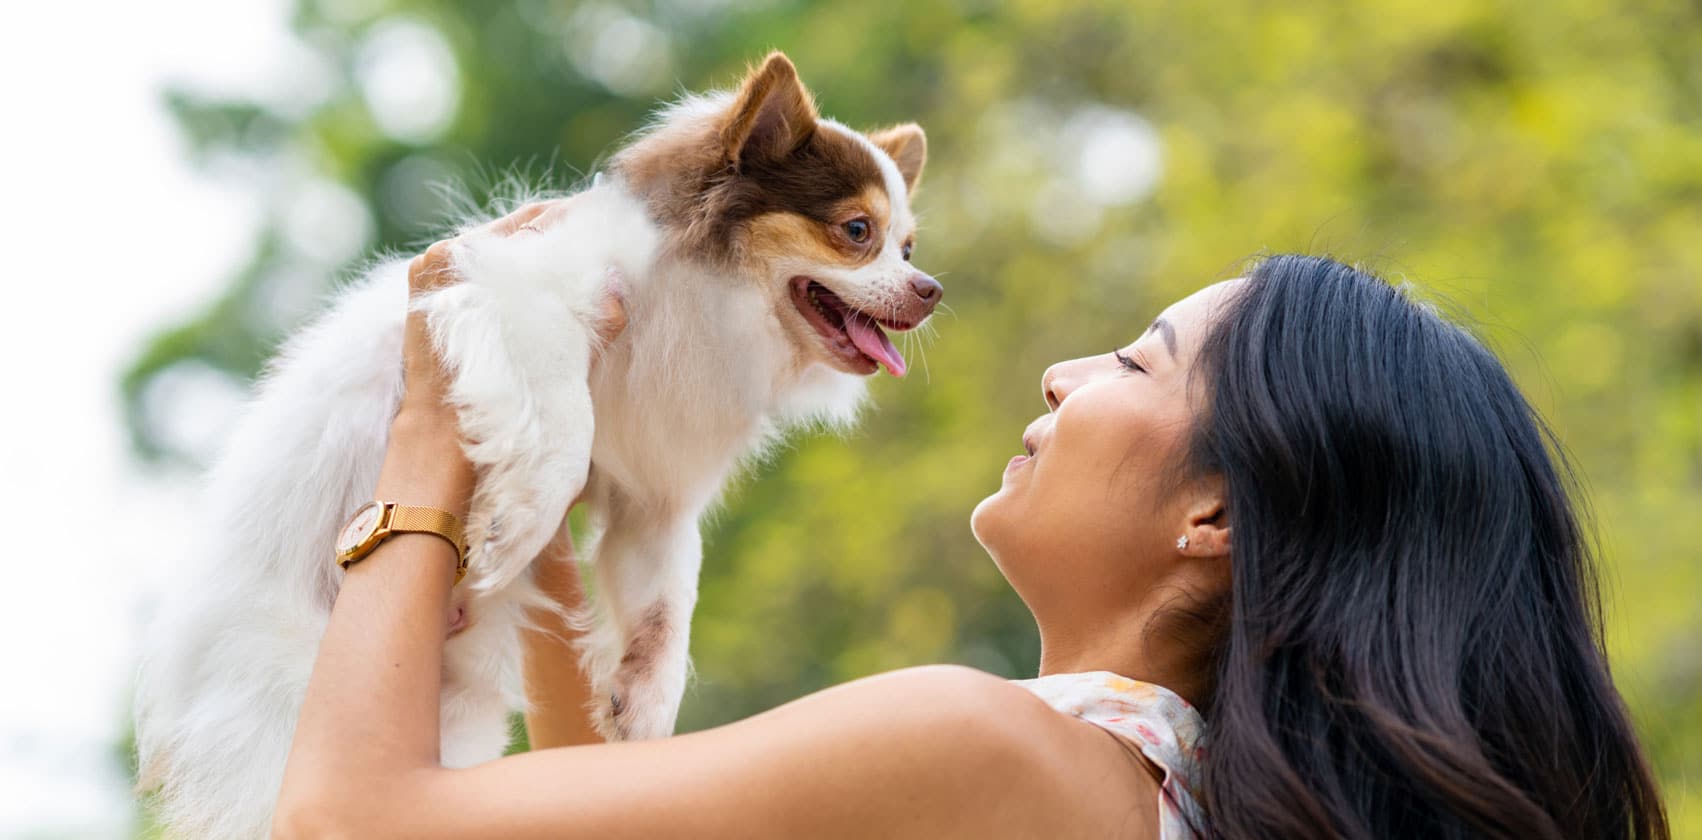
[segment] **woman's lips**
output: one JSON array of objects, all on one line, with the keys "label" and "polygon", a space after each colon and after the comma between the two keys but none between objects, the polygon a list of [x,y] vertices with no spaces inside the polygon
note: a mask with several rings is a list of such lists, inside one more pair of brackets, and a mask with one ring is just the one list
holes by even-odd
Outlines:
[{"label": "woman's lips", "polygon": [[1026,430],[1022,438],[1022,444],[1026,454],[1013,457],[1007,466],[1005,472],[1007,476],[1024,464],[1032,460],[1037,455],[1036,436],[1032,430]]}]

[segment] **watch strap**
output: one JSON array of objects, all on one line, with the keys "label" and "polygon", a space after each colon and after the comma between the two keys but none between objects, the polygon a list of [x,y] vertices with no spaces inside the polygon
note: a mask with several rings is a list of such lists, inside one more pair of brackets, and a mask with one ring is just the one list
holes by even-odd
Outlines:
[{"label": "watch strap", "polygon": [[433,533],[443,537],[454,545],[458,552],[464,550],[464,528],[459,518],[448,512],[436,508],[396,504],[389,506],[388,530],[392,532]]},{"label": "watch strap", "polygon": [[467,550],[463,525],[459,517],[437,508],[389,503],[387,507],[388,519],[386,530],[392,533],[428,533],[437,535],[450,542],[457,552],[456,585],[464,578],[467,570]]}]

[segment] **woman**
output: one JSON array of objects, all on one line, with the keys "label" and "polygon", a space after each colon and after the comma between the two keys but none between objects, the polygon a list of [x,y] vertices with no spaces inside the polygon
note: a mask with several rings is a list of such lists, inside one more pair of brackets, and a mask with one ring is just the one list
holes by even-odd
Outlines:
[{"label": "woman", "polygon": [[[1030,426],[999,490],[974,511],[973,531],[1034,614],[1042,637],[1041,678],[1019,684],[953,666],[909,669],[826,690],[743,722],[661,741],[543,749],[592,742],[583,722],[584,687],[551,627],[527,639],[534,751],[460,771],[438,765],[438,671],[455,556],[446,542],[421,534],[396,536],[350,570],[337,601],[303,709],[274,825],[278,837],[646,837],[1447,838],[1666,838],[1665,814],[1602,654],[1592,564],[1547,433],[1493,356],[1463,332],[1374,278],[1325,259],[1281,256],[1173,304],[1127,348],[1052,366],[1041,381],[1049,412]],[[420,324],[410,323],[407,390],[375,496],[465,513],[472,482]],[[578,597],[570,563],[545,564],[546,587],[569,605]],[[439,247],[414,263],[415,290],[448,272]],[[545,208],[534,205],[504,222],[520,230]]]}]

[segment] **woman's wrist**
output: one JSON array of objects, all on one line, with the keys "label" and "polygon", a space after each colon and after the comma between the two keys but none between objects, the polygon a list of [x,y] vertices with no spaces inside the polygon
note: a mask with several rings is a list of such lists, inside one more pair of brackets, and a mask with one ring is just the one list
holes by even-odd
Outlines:
[{"label": "woman's wrist", "polygon": [[465,519],[476,479],[474,471],[463,450],[453,415],[446,411],[404,410],[392,422],[386,455],[374,496],[383,500],[440,508]]},{"label": "woman's wrist", "polygon": [[392,437],[398,433],[427,437],[459,439],[458,419],[454,410],[441,404],[425,405],[422,400],[418,401],[404,399],[391,422]]}]

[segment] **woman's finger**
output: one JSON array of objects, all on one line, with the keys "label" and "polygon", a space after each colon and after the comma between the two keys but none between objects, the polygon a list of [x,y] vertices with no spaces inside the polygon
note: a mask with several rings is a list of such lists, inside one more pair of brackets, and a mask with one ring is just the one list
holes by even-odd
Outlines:
[{"label": "woman's finger", "polygon": [[[404,407],[418,411],[435,412],[445,409],[444,398],[447,388],[444,372],[432,346],[424,314],[410,309],[405,320],[403,353],[404,371]],[[452,257],[453,240],[437,241],[410,263],[408,276],[410,299],[452,285],[459,280]]]},{"label": "woman's finger", "polygon": [[601,345],[605,347],[616,339],[626,328],[628,321],[625,305],[625,293],[624,279],[617,269],[609,268],[605,286],[605,294],[599,319],[595,330]]},{"label": "woman's finger", "polygon": [[426,293],[453,284],[457,279],[454,269],[452,255],[452,240],[443,240],[435,243],[410,263],[409,272],[410,296]]},{"label": "woman's finger", "polygon": [[535,222],[543,215],[567,201],[566,199],[556,199],[530,203],[507,215],[496,220],[489,225],[489,230],[499,236],[509,236],[526,227],[540,227]]},{"label": "woman's finger", "polygon": [[516,229],[536,231],[549,228],[570,213],[583,194],[541,203],[544,210]]}]

